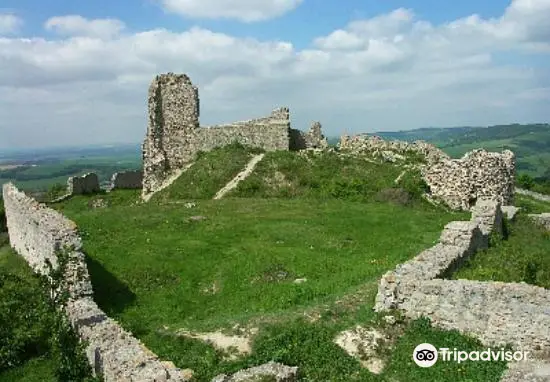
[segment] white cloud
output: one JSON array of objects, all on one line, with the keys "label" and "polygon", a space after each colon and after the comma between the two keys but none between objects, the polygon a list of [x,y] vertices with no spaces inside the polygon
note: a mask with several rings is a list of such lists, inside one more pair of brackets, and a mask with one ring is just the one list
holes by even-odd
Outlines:
[{"label": "white cloud", "polygon": [[50,18],[45,22],[44,27],[61,35],[70,36],[87,36],[105,38],[111,38],[119,34],[125,27],[124,23],[119,20],[113,19],[102,19],[90,20],[78,15],[69,15],[65,16],[59,16]]},{"label": "white cloud", "polygon": [[[550,115],[547,105],[550,82],[550,67],[529,63],[536,51],[541,59],[550,53],[548,42],[542,39],[550,13],[543,0],[514,0],[500,18],[484,19],[476,15],[440,25],[417,19],[411,11],[402,9],[366,20],[358,20],[314,40],[307,49],[296,49],[291,42],[267,41],[237,37],[196,27],[180,33],[162,29],[120,34],[116,27],[100,33],[95,28],[71,27],[71,37],[51,40],[44,38],[0,38],[0,146],[32,146],[142,140],[146,126],[146,102],[148,84],[158,72],[187,73],[199,88],[201,103],[201,124],[206,125],[262,116],[277,106],[290,106],[293,127],[307,129],[310,120],[321,120],[327,135],[339,135],[345,130],[349,133],[443,125],[478,125],[527,121],[549,121]],[[99,25],[85,19],[77,25]],[[114,20],[113,25],[124,25]]]},{"label": "white cloud", "polygon": [[205,18],[216,19],[221,18],[234,19],[246,22],[254,22],[266,20],[278,17],[298,7],[303,0],[204,0],[160,0],[165,10],[185,16],[195,18]]},{"label": "white cloud", "polygon": [[21,19],[15,15],[7,13],[0,13],[0,35],[5,35],[15,33],[19,30],[23,23],[22,19]]}]

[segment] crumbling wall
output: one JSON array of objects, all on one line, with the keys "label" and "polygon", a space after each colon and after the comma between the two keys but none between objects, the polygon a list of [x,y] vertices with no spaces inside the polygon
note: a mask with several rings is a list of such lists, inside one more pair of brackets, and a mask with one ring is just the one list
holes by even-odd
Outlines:
[{"label": "crumbling wall", "polygon": [[65,308],[69,320],[82,340],[87,341],[85,352],[94,372],[103,376],[105,382],[126,381],[169,381],[180,382],[190,380],[170,362],[162,362],[140,342],[111,319],[93,301],[93,293],[80,238],[75,224],[58,212],[40,204],[20,191],[13,185],[9,183],[3,186],[3,192],[10,243],[13,247],[30,265],[36,272],[43,273],[47,270],[45,264],[48,259],[53,266],[57,266],[56,250],[69,248],[70,265],[64,277],[69,287],[69,301]]},{"label": "crumbling wall", "polygon": [[143,171],[135,170],[137,171],[130,171],[118,172],[114,174],[111,178],[110,190],[119,189],[141,189],[143,186]]},{"label": "crumbling wall", "polygon": [[521,283],[505,283],[441,279],[451,275],[466,259],[477,251],[487,248],[489,235],[494,231],[502,230],[502,214],[499,202],[480,199],[473,209],[471,221],[451,222],[445,226],[438,243],[404,264],[398,265],[395,270],[387,272],[380,280],[375,303],[375,310],[400,309],[409,318],[429,317],[434,325],[447,330],[456,330],[476,337],[489,346],[513,345],[517,349],[528,350],[535,354],[542,355],[550,351],[550,338],[547,334],[550,326],[550,316],[546,311],[550,303],[550,290]]},{"label": "crumbling wall", "polygon": [[290,149],[293,150],[309,149],[312,148],[324,149],[328,147],[328,142],[326,138],[322,133],[322,128],[320,122],[313,122],[308,132],[303,132],[299,130],[293,129],[290,130]]},{"label": "crumbling wall", "polygon": [[375,155],[382,156],[387,151],[402,155],[409,153],[414,153],[419,154],[425,157],[427,164],[436,163],[444,159],[449,159],[450,157],[434,145],[421,141],[417,141],[410,143],[405,141],[393,140],[385,140],[378,136],[363,134],[354,136],[342,135],[338,147],[341,150],[350,151],[358,154],[367,152]]},{"label": "crumbling wall", "polygon": [[88,173],[81,176],[72,177],[68,178],[67,185],[67,194],[72,195],[89,194],[99,192],[100,188],[99,180],[97,174],[93,173]]},{"label": "crumbling wall", "polygon": [[314,124],[309,133],[305,134],[290,128],[289,108],[284,107],[276,109],[267,117],[209,127],[199,128],[199,100],[198,91],[187,75],[168,73],[156,76],[150,85],[148,97],[148,124],[146,136],[142,146],[143,164],[143,196],[145,200],[153,193],[163,188],[168,180],[178,175],[180,171],[192,162],[199,151],[205,151],[236,142],[270,151],[291,149],[291,135],[302,137],[303,147],[297,144],[292,145],[295,149],[326,146],[326,139],[322,136],[320,123]]},{"label": "crumbling wall", "polygon": [[423,168],[422,174],[424,179],[430,188],[431,194],[444,202],[452,208],[467,210],[472,207],[478,198],[491,198],[498,201],[505,206],[513,203],[515,176],[515,157],[512,151],[506,150],[501,153],[488,152],[482,149],[477,149],[466,154],[460,159],[446,159]]},{"label": "crumbling wall", "polygon": [[192,160],[195,154],[193,147],[196,131],[199,127],[199,101],[198,90],[192,83],[188,76],[183,74],[179,75],[169,73],[156,76],[149,87],[148,98],[148,124],[146,136],[142,146],[143,164],[143,193],[147,194],[161,187],[164,180],[173,175],[175,171],[183,167]]},{"label": "crumbling wall", "polygon": [[288,108],[279,108],[274,110],[269,116],[262,118],[228,124],[209,127],[204,127],[197,130],[196,139],[194,143],[194,151],[209,151],[217,147],[224,146],[236,142],[249,146],[261,148],[267,151],[285,150],[289,150],[289,141],[290,119]]}]

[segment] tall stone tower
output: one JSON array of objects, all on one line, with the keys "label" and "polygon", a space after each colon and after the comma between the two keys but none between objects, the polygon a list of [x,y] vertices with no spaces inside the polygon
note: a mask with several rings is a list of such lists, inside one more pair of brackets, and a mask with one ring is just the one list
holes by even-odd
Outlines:
[{"label": "tall stone tower", "polygon": [[142,146],[143,164],[143,196],[158,190],[166,179],[182,168],[193,159],[195,135],[199,126],[199,102],[198,89],[192,83],[188,76],[184,74],[167,73],[156,76],[149,87],[148,98],[148,122],[147,133]]}]

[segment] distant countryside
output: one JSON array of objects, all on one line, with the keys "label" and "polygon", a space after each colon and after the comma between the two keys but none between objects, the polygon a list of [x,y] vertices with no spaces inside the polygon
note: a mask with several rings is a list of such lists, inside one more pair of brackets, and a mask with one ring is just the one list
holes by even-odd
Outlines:
[{"label": "distant countryside", "polygon": [[[423,140],[435,144],[453,157],[458,158],[468,151],[478,148],[483,148],[489,151],[511,150],[516,154],[517,160],[516,168],[520,187],[537,190],[541,192],[550,192],[550,124],[512,124],[485,127],[424,128],[406,131],[372,133],[387,139],[410,141]],[[142,169],[141,149],[139,144],[126,144],[113,146],[69,148],[0,152],[0,184],[10,181],[15,183],[20,188],[37,196],[51,189],[64,187],[68,177],[81,175],[88,172],[96,172],[103,186],[107,185],[113,172]],[[339,137],[331,137],[329,141],[333,146],[339,141]]]}]

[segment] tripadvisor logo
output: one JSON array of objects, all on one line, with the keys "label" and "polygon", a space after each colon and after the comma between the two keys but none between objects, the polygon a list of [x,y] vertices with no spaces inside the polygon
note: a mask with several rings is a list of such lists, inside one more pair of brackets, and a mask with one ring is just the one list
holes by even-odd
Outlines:
[{"label": "tripadvisor logo", "polygon": [[438,352],[436,348],[432,345],[428,343],[423,343],[417,346],[416,346],[413,352],[413,359],[415,363],[419,366],[424,368],[433,366],[437,362],[438,356]]},{"label": "tripadvisor logo", "polygon": [[512,351],[503,349],[495,350],[488,348],[482,351],[471,351],[469,352],[455,349],[443,348],[437,349],[432,345],[428,343],[423,343],[417,346],[416,346],[413,352],[413,361],[419,366],[424,368],[433,366],[439,359],[445,362],[453,361],[459,363],[466,361],[525,361],[528,357],[529,351]]}]

